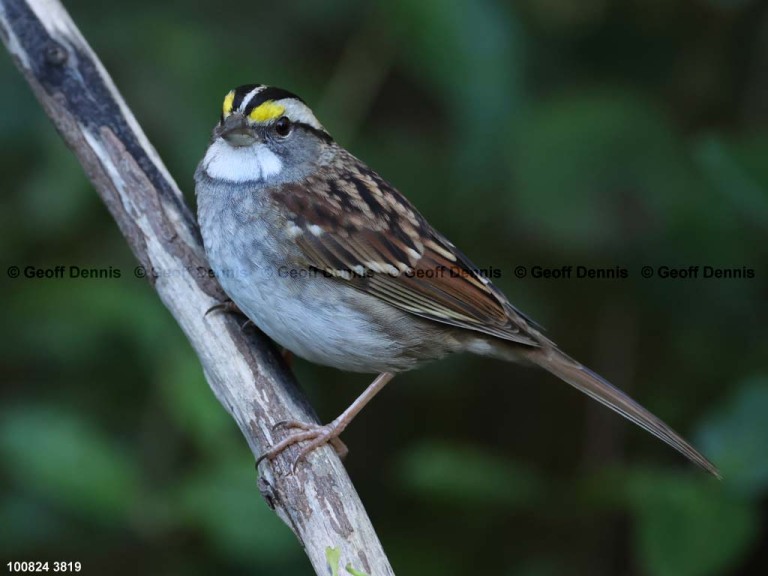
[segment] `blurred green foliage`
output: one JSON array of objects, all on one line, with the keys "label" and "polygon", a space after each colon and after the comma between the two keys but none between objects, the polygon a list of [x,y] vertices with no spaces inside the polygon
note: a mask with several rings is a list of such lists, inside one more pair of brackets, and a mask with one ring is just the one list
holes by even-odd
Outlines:
[{"label": "blurred green foliage", "polygon": [[[300,1],[280,4],[70,0],[67,6],[193,204],[192,176],[227,90],[244,82],[264,82],[301,93],[336,138],[403,190],[432,222],[481,266],[502,270],[498,283],[514,303],[540,322],[563,348],[598,370],[690,438],[723,469],[722,483],[706,477],[657,441],[539,372],[474,357],[453,358],[398,378],[344,435],[351,451],[347,464],[398,573],[423,575],[474,574],[541,576],[565,574],[641,574],[687,576],[765,573],[768,477],[768,281],[768,80],[768,5],[754,0],[523,1],[484,0]],[[147,283],[133,276],[135,261],[72,155],[57,137],[9,58],[0,58],[0,177],[2,344],[0,415],[0,560],[79,559],[89,574],[310,574],[310,568],[292,535],[259,498],[252,457],[234,425],[210,393],[193,352]],[[324,420],[331,419],[356,395],[368,379],[296,362],[297,374]],[[751,267],[757,275],[747,280],[644,280],[638,272],[641,265]],[[515,279],[517,265],[567,266],[628,267],[630,278],[615,281]],[[103,281],[10,279],[5,271],[11,266],[119,268],[122,277]]]}]

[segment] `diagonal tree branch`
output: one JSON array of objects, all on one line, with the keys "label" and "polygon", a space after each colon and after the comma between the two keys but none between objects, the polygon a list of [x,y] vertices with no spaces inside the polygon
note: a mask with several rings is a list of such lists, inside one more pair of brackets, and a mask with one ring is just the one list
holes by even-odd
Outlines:
[{"label": "diagonal tree branch", "polygon": [[[0,0],[0,36],[49,117],[78,158],[164,303],[179,324],[198,355],[212,390],[239,426],[255,456],[277,440],[271,428],[281,420],[313,421],[317,420],[270,343],[260,334],[243,334],[235,318],[222,314],[204,315],[209,308],[225,298],[217,282],[204,273],[208,268],[194,218],[175,184],[98,59],[58,0]],[[341,567],[349,565],[372,576],[392,575],[392,570],[348,475],[332,449],[326,447],[314,451],[293,475],[289,472],[296,449],[289,450],[271,463],[262,464],[259,489],[267,502],[298,536],[317,574],[329,574],[325,552],[330,546],[339,550]]]}]

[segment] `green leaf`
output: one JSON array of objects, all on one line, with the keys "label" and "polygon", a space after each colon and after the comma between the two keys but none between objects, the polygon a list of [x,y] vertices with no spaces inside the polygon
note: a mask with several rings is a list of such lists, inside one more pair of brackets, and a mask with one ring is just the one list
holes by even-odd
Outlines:
[{"label": "green leaf", "polygon": [[459,446],[433,441],[415,445],[403,455],[398,468],[398,478],[403,487],[427,500],[436,500],[450,505],[469,506],[495,506],[502,504],[512,507],[528,505],[539,495],[540,481],[532,472],[506,458],[492,454],[472,446]]},{"label": "green leaf", "polygon": [[177,510],[173,517],[182,521],[185,527],[196,525],[225,556],[247,562],[258,561],[264,563],[272,562],[276,563],[293,557],[296,549],[296,543],[292,533],[266,505],[260,497],[257,485],[257,476],[250,453],[244,447],[241,452],[230,457],[218,459],[199,471],[186,477],[182,486],[174,487]]},{"label": "green leaf", "polygon": [[726,490],[720,482],[697,474],[677,474],[644,470],[637,470],[631,473],[627,483],[629,501],[636,520],[634,544],[647,574],[658,576],[707,576],[728,573],[756,540],[758,529],[757,511],[753,503]]},{"label": "green leaf", "polygon": [[768,377],[758,377],[744,383],[727,403],[705,420],[697,434],[698,444],[704,452],[721,470],[726,486],[746,495],[757,497],[764,495],[768,487],[768,460],[765,456],[768,443]]},{"label": "green leaf", "polygon": [[166,360],[159,370],[158,385],[165,400],[165,405],[175,424],[199,445],[202,450],[213,456],[238,452],[242,445],[242,438],[232,420],[216,398],[207,383],[202,372],[199,361],[190,346],[183,346],[168,352]]},{"label": "green leaf", "polygon": [[13,530],[5,530],[3,534],[2,547],[4,557],[33,554],[40,551],[41,543],[57,541],[68,529],[68,521],[71,522],[71,518],[67,518],[32,494],[25,494],[23,490],[13,491],[9,490],[0,501],[0,526],[13,527]]},{"label": "green leaf", "polygon": [[338,566],[340,559],[340,549],[332,547],[326,547],[326,559],[329,567],[331,571],[331,576],[338,576]]},{"label": "green leaf", "polygon": [[[666,115],[652,102],[637,93],[595,90],[555,98],[539,104],[527,118],[520,136],[510,154],[517,186],[510,205],[511,214],[553,244],[575,245],[585,249],[600,243],[612,248],[617,236],[631,241],[627,234],[627,210],[662,233],[696,246],[698,254],[707,249],[710,255],[723,253],[721,237],[725,231],[738,232],[737,224],[722,215],[733,211],[728,200],[716,193],[702,176],[692,169],[688,150]],[[708,243],[705,249],[701,244],[703,238]]]},{"label": "green leaf", "polygon": [[491,180],[501,161],[503,147],[499,146],[516,128],[523,109],[523,32],[515,13],[503,4],[489,0],[458,0],[451,2],[436,0],[397,0],[381,4],[399,35],[408,39],[401,54],[405,65],[412,69],[415,80],[428,83],[435,96],[443,99],[450,119],[456,124],[455,154],[456,160],[454,178],[461,180],[477,194],[480,182]]},{"label": "green leaf", "polygon": [[0,425],[0,453],[7,466],[7,472],[19,486],[35,491],[50,501],[109,524],[125,521],[139,500],[140,484],[138,470],[122,448],[111,443],[100,429],[65,409],[41,406],[19,406],[4,413]]},{"label": "green leaf", "polygon": [[37,231],[38,241],[52,242],[59,241],[73,230],[83,226],[89,215],[89,209],[98,203],[90,185],[75,157],[67,152],[66,147],[57,134],[46,125],[40,125],[38,139],[41,149],[36,152],[36,168],[24,182],[19,196],[21,216],[28,226]]},{"label": "green leaf", "polygon": [[[340,549],[332,547],[326,547],[326,556],[327,564],[331,571],[331,576],[338,576],[338,567],[341,554]],[[352,567],[350,563],[345,566],[346,571],[353,576],[368,576],[368,574],[357,570]]]},{"label": "green leaf", "polygon": [[[703,171],[719,192],[735,210],[740,211],[743,218],[755,221],[758,225],[765,227],[768,222],[768,199],[764,161],[768,146],[764,141],[742,143],[738,146],[729,145],[722,137],[710,135],[694,142],[693,157]],[[763,160],[759,165],[751,158],[758,157]]]},{"label": "green leaf", "polygon": [[365,573],[357,570],[353,568],[348,564],[345,568],[346,571],[353,576],[367,576],[369,575]]}]

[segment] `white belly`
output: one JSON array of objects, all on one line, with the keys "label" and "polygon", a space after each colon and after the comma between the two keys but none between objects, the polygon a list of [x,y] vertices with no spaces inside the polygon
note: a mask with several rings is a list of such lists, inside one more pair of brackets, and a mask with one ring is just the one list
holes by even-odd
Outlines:
[{"label": "white belly", "polygon": [[[275,269],[263,266],[255,272],[241,270],[239,274],[227,274],[228,266],[218,267],[213,264],[222,287],[242,311],[264,332],[277,343],[301,357],[313,362],[349,371],[374,372],[412,368],[413,362],[402,356],[402,346],[371,322],[370,317],[351,305],[357,294],[344,292],[344,297],[331,284],[335,281],[319,276],[306,278],[307,270],[293,272],[306,275],[299,278],[289,276],[293,271],[286,266]],[[358,298],[368,298],[361,294]]]}]

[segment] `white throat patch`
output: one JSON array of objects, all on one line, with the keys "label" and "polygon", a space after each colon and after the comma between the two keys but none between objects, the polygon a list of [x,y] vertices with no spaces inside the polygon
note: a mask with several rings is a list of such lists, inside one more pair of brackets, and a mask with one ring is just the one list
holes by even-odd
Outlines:
[{"label": "white throat patch", "polygon": [[250,146],[233,147],[220,138],[213,142],[206,153],[203,162],[204,170],[211,178],[233,182],[259,181],[278,174],[281,172],[283,165],[279,157],[275,154],[264,144],[254,144]]}]

